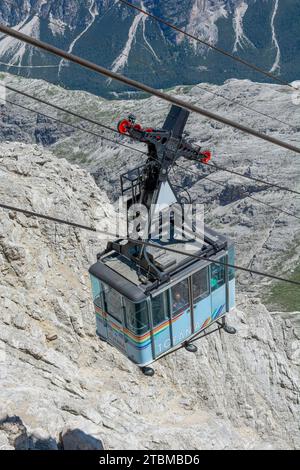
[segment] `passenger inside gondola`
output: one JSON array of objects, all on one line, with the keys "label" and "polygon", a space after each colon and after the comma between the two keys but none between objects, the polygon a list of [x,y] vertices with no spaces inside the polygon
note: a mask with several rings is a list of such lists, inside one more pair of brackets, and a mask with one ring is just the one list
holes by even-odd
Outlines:
[{"label": "passenger inside gondola", "polygon": [[[225,284],[225,266],[216,264],[212,264],[211,267],[211,287],[212,291],[214,291],[220,287]],[[225,262],[224,258],[223,257],[220,261]]]},{"label": "passenger inside gondola", "polygon": [[189,304],[189,298],[188,281],[184,280],[171,289],[172,295],[172,305],[173,315],[180,312],[183,308]]},{"label": "passenger inside gondola", "polygon": [[174,311],[176,311],[180,309],[185,306],[185,303],[181,296],[180,292],[177,292],[174,297],[173,310]]}]

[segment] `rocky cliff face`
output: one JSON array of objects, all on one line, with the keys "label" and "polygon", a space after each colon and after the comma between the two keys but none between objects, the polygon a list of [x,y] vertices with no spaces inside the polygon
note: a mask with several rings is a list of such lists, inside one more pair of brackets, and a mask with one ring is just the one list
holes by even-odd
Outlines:
[{"label": "rocky cliff face", "polygon": [[[229,78],[249,78],[257,81],[265,79],[256,73],[188,39],[121,4],[115,0],[60,0],[21,0],[16,4],[10,0],[2,0],[0,7],[0,20],[5,24],[87,58],[106,67],[157,87],[168,87],[183,83],[187,84],[205,82],[222,83]],[[299,74],[297,44],[299,25],[299,1],[280,2],[276,0],[166,0],[162,2],[150,0],[132,2],[154,14],[166,18],[181,28],[262,67],[291,81],[297,79]],[[55,58],[23,45],[10,38],[0,38],[0,69],[27,77],[44,78],[55,83],[62,83],[71,88],[79,88],[112,98],[117,93],[127,97],[130,90],[115,83],[110,83],[108,89],[106,80]]]},{"label": "rocky cliff face", "polygon": [[[199,342],[199,351],[195,356],[181,350],[156,364],[156,376],[152,379],[146,378],[116,350],[95,338],[94,317],[87,270],[102,243],[88,233],[0,209],[0,244],[0,448],[57,448],[69,442],[70,431],[78,444],[78,433],[100,448],[102,443],[106,449],[194,449],[299,448],[300,352],[299,335],[290,322],[271,315],[258,301],[239,294],[236,309],[229,320],[240,332],[233,338],[222,333],[213,335]],[[96,216],[108,230],[112,221],[110,212],[106,210],[108,199],[86,172],[54,157],[51,153],[37,146],[14,143],[2,143],[0,154],[0,198],[3,202],[87,224],[96,223]]]}]

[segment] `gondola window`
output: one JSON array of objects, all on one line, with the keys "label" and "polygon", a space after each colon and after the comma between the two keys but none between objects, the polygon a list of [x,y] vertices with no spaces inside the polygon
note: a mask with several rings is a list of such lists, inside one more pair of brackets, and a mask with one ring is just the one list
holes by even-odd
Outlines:
[{"label": "gondola window", "polygon": [[[212,264],[211,267],[211,288],[212,292],[213,292],[224,285],[225,283],[225,266],[220,264]],[[225,263],[225,257],[224,257],[220,259],[220,262]]]},{"label": "gondola window", "polygon": [[187,279],[183,281],[174,286],[171,290],[172,298],[172,306],[173,316],[175,316],[185,310],[189,304],[189,294],[188,281]]},{"label": "gondola window", "polygon": [[116,291],[108,286],[104,286],[104,293],[105,311],[114,318],[121,323],[122,323],[122,314],[123,310],[122,305],[122,298],[120,294]]},{"label": "gondola window", "polygon": [[126,317],[126,325],[129,330],[133,333],[140,336],[150,330],[148,319],[147,305],[146,302],[138,303],[140,304],[135,304],[124,298],[125,303]]},{"label": "gondola window", "polygon": [[104,309],[103,295],[103,291],[102,284],[96,277],[92,276],[91,275],[92,286],[92,290],[93,294],[94,302],[96,306],[102,309]]},{"label": "gondola window", "polygon": [[162,323],[167,320],[168,320],[169,317],[168,312],[168,303],[167,296],[166,292],[163,293],[157,296],[152,299],[152,309],[153,321],[153,325],[156,326]]},{"label": "gondola window", "polygon": [[198,300],[206,298],[209,294],[208,270],[208,268],[207,267],[193,275],[193,294],[194,302]]}]

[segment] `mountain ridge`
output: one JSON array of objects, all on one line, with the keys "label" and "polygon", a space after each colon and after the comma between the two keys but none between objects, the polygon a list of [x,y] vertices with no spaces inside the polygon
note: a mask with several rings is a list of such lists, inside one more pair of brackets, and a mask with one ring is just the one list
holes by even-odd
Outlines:
[{"label": "mountain ridge", "polygon": [[[4,0],[0,6],[0,19],[3,23],[100,64],[116,72],[124,74],[158,88],[184,84],[194,84],[203,81],[219,84],[230,78],[248,78],[265,82],[265,77],[193,41],[114,0],[66,1],[23,0],[14,8],[9,0]],[[152,0],[137,0],[135,4],[158,16],[169,20],[184,30],[233,53],[275,74],[282,73],[283,78],[289,81],[296,80],[300,74],[296,33],[299,23],[300,7],[295,0],[287,0],[284,6],[277,0],[193,0],[156,2]],[[32,78],[43,78],[56,83],[60,83],[72,89],[78,88],[111,98],[128,96],[130,89],[84,70],[79,67],[16,42],[13,38],[1,37],[0,42],[0,69]]]}]

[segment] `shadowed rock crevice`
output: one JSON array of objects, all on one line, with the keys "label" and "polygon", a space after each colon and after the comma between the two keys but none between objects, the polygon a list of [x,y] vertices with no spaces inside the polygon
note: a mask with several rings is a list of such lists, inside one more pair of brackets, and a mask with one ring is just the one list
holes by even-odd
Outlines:
[{"label": "shadowed rock crevice", "polygon": [[17,416],[6,416],[0,420],[0,450],[84,450],[103,450],[103,444],[99,439],[87,434],[79,429],[68,429],[60,433],[58,442],[53,437],[43,438],[37,436],[29,433],[21,418]]}]

